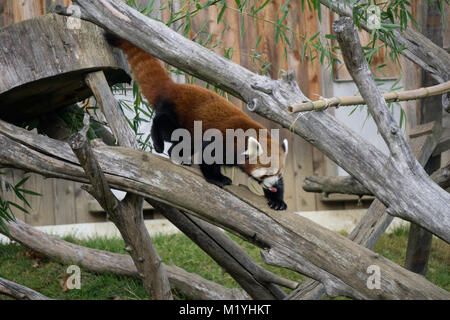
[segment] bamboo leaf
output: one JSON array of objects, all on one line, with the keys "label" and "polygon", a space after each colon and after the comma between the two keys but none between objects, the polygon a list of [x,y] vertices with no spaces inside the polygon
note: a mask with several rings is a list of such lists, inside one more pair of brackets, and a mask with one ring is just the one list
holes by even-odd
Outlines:
[{"label": "bamboo leaf", "polygon": [[217,19],[217,23],[220,23],[227,7],[225,3],[222,7],[221,11],[220,11],[218,16]]}]

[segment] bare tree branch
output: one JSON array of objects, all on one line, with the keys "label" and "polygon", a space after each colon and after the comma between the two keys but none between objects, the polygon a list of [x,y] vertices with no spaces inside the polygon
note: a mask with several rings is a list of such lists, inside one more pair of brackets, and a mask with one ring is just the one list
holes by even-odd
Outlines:
[{"label": "bare tree branch", "polygon": [[320,176],[315,175],[306,177],[302,183],[302,187],[305,191],[312,192],[329,194],[334,193],[348,194],[352,194],[361,196],[366,195],[372,195],[372,193],[368,190],[355,179],[350,176],[340,176],[336,177],[326,176]]},{"label": "bare tree branch", "polygon": [[336,33],[347,68],[367,104],[369,110],[375,122],[395,161],[404,162],[409,167],[414,170],[417,165],[416,159],[413,155],[405,138],[393,117],[374,80],[372,74],[364,56],[359,38],[354,24],[352,18],[348,17],[342,17],[333,23],[333,31]]}]

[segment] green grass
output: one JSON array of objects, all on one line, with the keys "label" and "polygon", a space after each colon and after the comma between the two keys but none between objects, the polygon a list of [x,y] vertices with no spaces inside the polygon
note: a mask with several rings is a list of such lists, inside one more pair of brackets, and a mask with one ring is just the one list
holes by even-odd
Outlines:
[{"label": "green grass", "polygon": [[[138,279],[110,274],[98,274],[82,269],[81,290],[63,290],[62,284],[66,275],[67,266],[36,255],[16,244],[0,245],[0,276],[32,288],[52,298],[61,299],[146,299],[146,293]],[[216,282],[230,288],[239,287],[237,283],[226,273],[208,256],[183,234],[182,234],[154,238],[155,246],[166,264],[172,263],[190,272],[194,272],[205,278]],[[446,290],[450,290],[450,277],[449,273],[450,255],[449,245],[439,239],[433,239],[432,251],[428,268],[427,279]],[[389,235],[383,235],[374,248],[375,251],[401,265],[405,258],[405,253],[408,236],[408,229],[400,229]],[[70,237],[65,240],[88,247],[119,253],[125,253],[123,240],[119,239],[106,239],[98,238],[82,241]],[[270,271],[301,283],[305,278],[297,273],[281,268],[266,266]],[[232,236],[255,260],[262,264],[258,248],[237,238]],[[186,299],[181,294],[174,292],[176,299]]]}]

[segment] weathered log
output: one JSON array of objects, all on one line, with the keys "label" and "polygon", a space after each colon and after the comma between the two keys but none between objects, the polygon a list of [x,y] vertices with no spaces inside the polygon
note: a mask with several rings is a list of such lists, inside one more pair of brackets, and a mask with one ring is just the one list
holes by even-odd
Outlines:
[{"label": "weathered log", "polygon": [[[232,232],[264,249],[262,255],[267,263],[285,267],[302,273],[323,283],[329,296],[342,295],[356,298],[417,299],[429,299],[450,298],[450,294],[419,276],[329,230],[322,227],[296,214],[288,212],[274,212],[267,207],[264,199],[255,195],[251,198],[242,190],[237,191],[245,201],[239,199],[228,192],[206,182],[201,176],[156,155],[121,147],[100,147],[93,151],[104,173],[109,185],[113,188],[130,192],[165,203],[188,212]],[[88,180],[68,145],[44,136],[36,135],[0,120],[0,164],[38,173],[51,177],[57,177],[86,183]],[[369,275],[366,269],[371,265],[377,265],[382,269],[380,289],[370,290],[366,284]]]},{"label": "weathered log", "polygon": [[335,32],[342,51],[345,63],[350,74],[367,104],[369,111],[377,125],[378,129],[389,149],[391,156],[404,167],[414,169],[418,165],[405,138],[390,112],[386,102],[383,98],[379,89],[375,82],[372,74],[363,53],[360,41],[351,17],[343,17],[333,23],[333,31]]},{"label": "weathered log", "polygon": [[[422,174],[422,171],[416,170],[417,162],[413,158],[412,153],[407,144],[406,139],[401,132],[394,119],[374,80],[364,56],[358,36],[352,18],[348,17],[344,17],[333,23],[333,30],[336,34],[342,51],[346,65],[361,94],[367,103],[368,108],[381,134],[389,149],[393,159],[400,165],[404,167],[403,171]],[[420,273],[424,275],[431,246],[432,234],[418,225],[413,223],[410,231],[407,252],[407,256],[405,266],[409,269]],[[447,205],[447,213],[449,206],[450,201]]]},{"label": "weathered log", "polygon": [[[386,207],[376,198],[370,206],[366,213],[349,235],[349,239],[367,248],[371,249],[389,226],[393,219],[386,211]],[[436,123],[432,126],[421,127],[420,130],[416,130],[414,136],[410,139],[410,144],[413,151],[420,164],[424,165],[430,157],[439,140],[440,125]],[[318,282],[313,280],[307,280],[298,288],[291,293],[286,299],[294,300],[315,299],[320,299],[325,293],[324,286]]]},{"label": "weathered log", "polygon": [[417,225],[412,223],[409,229],[408,240],[405,260],[404,267],[411,271],[419,274],[425,277],[428,267],[428,262],[431,251],[431,248],[433,237],[431,233]]},{"label": "weathered log", "polygon": [[[143,212],[143,197],[128,192],[124,199],[119,202],[110,189],[96,160],[86,136],[86,132],[90,127],[89,114],[84,114],[84,127],[80,132],[69,138],[69,143],[84,169],[91,183],[90,192],[107,213],[110,219],[118,228],[136,266],[145,288],[151,299],[164,299],[169,300],[173,299],[168,278],[162,266],[162,261],[155,248],[144,223]],[[137,150],[137,141],[117,103],[108,85],[103,71],[87,74],[86,81],[96,98],[119,144]]]},{"label": "weathered log", "polygon": [[0,294],[3,294],[19,300],[49,300],[51,299],[36,291],[24,286],[8,280],[4,279],[0,277]]},{"label": "weathered log", "polygon": [[[285,111],[286,106],[307,100],[299,89],[292,72],[288,73],[280,80],[275,81],[253,73],[246,69],[181,36],[161,23],[148,18],[121,2],[113,0],[105,0],[97,3],[85,0],[75,0],[82,10],[83,18],[94,22],[172,65],[220,87],[250,104],[251,110],[290,129],[313,144],[335,162],[358,180],[388,207],[388,213],[417,223],[450,243],[450,215],[448,209],[450,195],[433,183],[418,163],[409,168],[401,162],[395,161],[383,154],[336,120],[333,116],[325,112],[308,112],[296,118]],[[411,201],[411,195],[423,194]]]},{"label": "weathered log", "polygon": [[[337,193],[357,195],[371,195],[373,194],[369,191],[355,179],[350,176],[340,176],[336,177],[328,176],[315,176],[307,176],[302,184],[303,189],[308,192],[325,193],[329,194],[333,193]],[[429,176],[434,182],[442,188],[446,189],[450,187],[450,162],[445,166],[433,172],[433,174]]]},{"label": "weathered log", "polygon": [[[101,250],[83,247],[46,234],[17,219],[15,222],[6,222],[10,235],[11,239],[32,250],[41,253],[50,258],[65,264],[75,264],[79,266],[98,273],[112,273],[120,275],[139,277],[138,272],[134,264],[132,259],[129,255],[113,253]],[[163,265],[168,275],[171,286],[178,291],[194,299],[204,300],[229,299],[233,300],[238,299],[248,299],[248,296],[242,291],[235,289],[231,290],[211,281],[205,279],[194,273],[190,273],[181,268],[174,265]],[[1,230],[0,230],[5,236],[9,236]]]},{"label": "weathered log", "polygon": [[[378,87],[375,82],[365,58],[362,50],[360,41],[351,17],[342,17],[333,24],[333,30],[336,34],[341,48],[346,65],[361,94],[367,103],[368,108],[381,134],[389,149],[391,156],[390,163],[394,162],[404,174],[415,175],[419,177],[414,177],[416,181],[422,177],[427,175],[414,156],[405,138],[390,112],[386,102],[382,97]],[[448,201],[441,209],[444,220],[449,218]],[[421,196],[428,199],[432,199],[433,195],[421,193]]]},{"label": "weathered log", "polygon": [[85,81],[87,85],[91,90],[99,105],[103,114],[104,114],[109,126],[110,127],[117,142],[120,146],[138,149],[138,146],[135,134],[132,131],[122,111],[118,106],[118,104],[110,89],[105,75],[103,71],[99,71],[86,74]]},{"label": "weathered log", "polygon": [[315,175],[306,177],[302,183],[302,188],[306,191],[311,192],[315,192],[329,194],[334,193],[349,194],[360,195],[358,196],[367,195],[372,195],[372,193],[368,190],[355,179],[351,176],[333,177],[319,176]]},{"label": "weathered log", "polygon": [[91,93],[84,81],[85,75],[90,72],[103,69],[110,85],[122,82],[129,82],[130,78],[126,72],[128,67],[120,52],[113,51],[106,43],[103,36],[103,30],[92,24],[79,20],[75,20],[81,28],[70,29],[68,18],[54,14],[49,14],[8,26],[0,30],[0,69],[2,73],[0,80],[0,99],[2,103],[0,111],[0,117],[12,121],[22,121],[26,118],[44,114],[55,109],[75,103],[89,97]]}]

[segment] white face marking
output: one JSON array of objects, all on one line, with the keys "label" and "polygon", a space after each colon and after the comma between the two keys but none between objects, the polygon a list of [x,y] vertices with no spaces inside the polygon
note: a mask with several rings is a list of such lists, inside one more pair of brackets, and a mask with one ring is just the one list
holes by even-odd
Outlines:
[{"label": "white face marking", "polygon": [[288,153],[288,141],[289,140],[285,139],[283,141],[283,146],[285,153],[286,156]]},{"label": "white face marking", "polygon": [[277,174],[279,169],[277,168],[260,168],[253,170],[251,173],[252,176],[258,179],[264,176],[272,176]]},{"label": "white face marking", "polygon": [[273,186],[278,182],[279,178],[278,176],[271,176],[264,179],[263,182],[264,187],[269,188]]},{"label": "white face marking", "polygon": [[258,179],[265,175],[267,175],[267,168],[260,168],[253,170],[251,173],[252,176]]},{"label": "white face marking", "polygon": [[249,137],[248,142],[248,149],[241,154],[246,155],[250,158],[255,158],[262,155],[263,151],[261,144],[254,138],[253,137]]},{"label": "white face marking", "polygon": [[278,168],[259,168],[252,171],[251,174],[254,178],[259,179],[264,176],[268,176],[262,180],[262,183],[264,187],[269,188],[276,184],[279,179],[279,178],[278,174],[277,176]]}]

